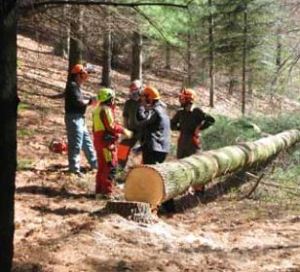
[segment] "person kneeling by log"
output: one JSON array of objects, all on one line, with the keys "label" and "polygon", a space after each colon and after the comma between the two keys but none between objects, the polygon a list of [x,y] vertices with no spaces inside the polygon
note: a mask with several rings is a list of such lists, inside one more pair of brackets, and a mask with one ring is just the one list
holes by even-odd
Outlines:
[{"label": "person kneeling by log", "polygon": [[115,112],[114,114],[115,106],[115,94],[114,90],[107,88],[100,88],[98,95],[99,104],[93,113],[93,127],[94,143],[96,151],[98,163],[98,169],[96,177],[96,198],[113,198],[112,194],[113,192],[113,182],[115,177],[117,164],[117,141],[120,134],[123,134],[126,138],[131,138],[133,134],[131,131],[119,125],[115,122]]},{"label": "person kneeling by log", "polygon": [[[201,151],[202,147],[201,143],[200,132],[214,124],[215,120],[213,117],[203,111],[199,107],[195,106],[196,94],[193,89],[186,88],[182,88],[179,94],[179,100],[181,107],[181,109],[177,111],[171,120],[171,130],[178,130],[180,133],[178,140],[177,149],[177,158],[179,159],[190,156],[196,154]],[[204,185],[199,185],[196,187],[194,187],[194,193],[199,197],[203,195],[204,191]]]}]

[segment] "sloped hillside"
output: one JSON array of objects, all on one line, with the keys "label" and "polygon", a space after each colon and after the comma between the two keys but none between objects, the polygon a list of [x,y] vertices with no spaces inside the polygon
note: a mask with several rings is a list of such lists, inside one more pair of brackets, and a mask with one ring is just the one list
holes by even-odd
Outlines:
[{"label": "sloped hillside", "polygon": [[[18,65],[19,95],[22,103],[19,108],[18,131],[18,160],[16,208],[15,265],[14,271],[45,271],[49,272],[86,271],[249,271],[300,271],[300,265],[300,211],[298,203],[272,204],[257,200],[233,200],[230,193],[218,194],[219,187],[213,185],[208,189],[209,195],[201,201],[191,196],[188,201],[183,199],[185,206],[173,215],[162,215],[155,224],[147,225],[129,221],[117,215],[105,215],[100,211],[105,206],[105,201],[93,200],[94,174],[90,172],[80,179],[67,174],[67,156],[49,152],[48,146],[52,139],[65,137],[63,100],[55,97],[63,92],[66,78],[67,60],[54,56],[52,47],[35,41],[24,36],[18,36]],[[163,99],[169,106],[171,112],[177,104],[176,95],[182,82],[147,74],[144,80],[158,87],[162,92]],[[249,104],[252,112],[273,113],[278,109],[297,110],[297,105],[286,99],[270,102],[269,98],[256,96]],[[216,108],[211,112],[234,116],[239,115],[238,96],[229,97],[221,90],[217,90]],[[124,101],[129,83],[129,75],[113,72],[113,82],[118,93],[118,119]],[[99,87],[100,68],[96,67],[96,74],[92,75],[86,90],[95,93]],[[207,111],[208,91],[199,86],[200,105]],[[132,159],[131,164],[140,161],[137,157]],[[121,194],[123,189],[118,188]]]}]

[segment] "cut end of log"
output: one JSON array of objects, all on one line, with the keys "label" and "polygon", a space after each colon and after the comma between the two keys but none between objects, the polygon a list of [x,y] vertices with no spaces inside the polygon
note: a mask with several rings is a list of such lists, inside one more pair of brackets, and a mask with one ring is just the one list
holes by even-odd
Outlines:
[{"label": "cut end of log", "polygon": [[164,197],[165,192],[163,179],[161,175],[154,169],[150,167],[144,166],[134,168],[128,173],[125,184],[125,199],[128,201],[134,201],[145,202],[150,204],[152,208],[157,207],[162,201]]}]

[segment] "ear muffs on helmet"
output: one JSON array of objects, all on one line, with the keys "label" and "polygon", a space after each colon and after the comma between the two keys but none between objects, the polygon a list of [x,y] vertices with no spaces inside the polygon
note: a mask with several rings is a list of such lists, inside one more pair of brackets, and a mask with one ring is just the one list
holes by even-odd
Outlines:
[{"label": "ear muffs on helmet", "polygon": [[114,98],[115,98],[115,94],[114,90],[113,90],[109,88],[101,88],[98,93],[97,97],[98,99],[101,103],[106,102]]},{"label": "ear muffs on helmet", "polygon": [[193,103],[194,102],[196,98],[196,94],[194,90],[192,89],[184,88],[180,91],[179,96],[179,100],[181,104]]}]

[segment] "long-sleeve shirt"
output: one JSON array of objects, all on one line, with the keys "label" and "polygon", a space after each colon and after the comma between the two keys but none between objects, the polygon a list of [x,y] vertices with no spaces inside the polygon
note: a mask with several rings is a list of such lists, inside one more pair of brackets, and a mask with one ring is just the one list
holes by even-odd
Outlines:
[{"label": "long-sleeve shirt", "polygon": [[65,111],[67,114],[70,113],[75,113],[84,115],[87,107],[87,103],[85,98],[79,85],[74,81],[70,81],[67,85],[65,91]]},{"label": "long-sleeve shirt", "polygon": [[174,130],[179,130],[181,134],[193,136],[197,129],[203,130],[207,128],[212,125],[215,121],[215,119],[211,116],[202,111],[199,107],[194,107],[189,111],[182,109],[176,112],[174,116],[171,120],[171,129]]},{"label": "long-sleeve shirt", "polygon": [[171,130],[180,130],[180,135],[178,140],[177,151],[177,158],[183,158],[194,154],[201,149],[201,139],[199,134],[200,130],[205,129],[212,125],[215,121],[213,117],[203,112],[200,108],[196,107],[192,107],[190,111],[182,109],[177,112],[171,120]]}]

